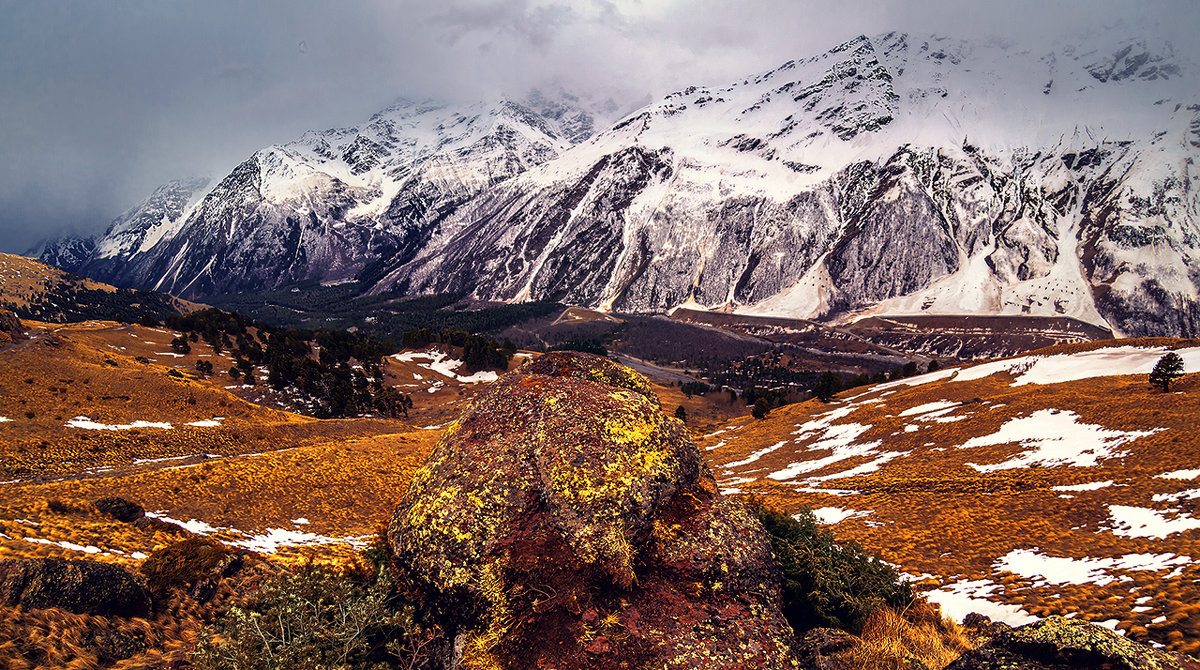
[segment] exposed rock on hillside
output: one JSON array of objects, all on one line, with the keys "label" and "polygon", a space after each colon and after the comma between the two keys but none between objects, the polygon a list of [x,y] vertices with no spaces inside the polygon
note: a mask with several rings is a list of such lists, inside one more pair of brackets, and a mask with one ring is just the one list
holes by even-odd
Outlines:
[{"label": "exposed rock on hillside", "polygon": [[7,310],[0,310],[0,345],[9,343],[16,341],[27,339],[23,326],[17,317]]},{"label": "exposed rock on hillside", "polygon": [[0,560],[0,603],[9,606],[23,606],[36,609],[59,608],[70,612],[103,616],[144,617],[150,613],[151,601],[149,593],[140,579],[128,570],[119,566],[83,560],[68,560],[49,558],[33,560]]},{"label": "exposed rock on hillside", "polygon": [[644,378],[632,371],[595,356],[554,352],[504,377],[448,429],[396,510],[388,533],[399,564],[439,611],[450,613],[449,667],[666,668],[792,667],[792,634],[780,611],[780,576],[763,529],[740,504],[718,495],[713,479],[681,422],[663,415]]},{"label": "exposed rock on hillside", "polygon": [[1001,632],[985,645],[964,655],[949,666],[947,670],[1053,670],[1079,668],[1106,668],[1116,670],[1200,670],[1200,664],[1193,659],[1133,642],[1099,626],[1082,621],[1053,616],[1009,631]]}]

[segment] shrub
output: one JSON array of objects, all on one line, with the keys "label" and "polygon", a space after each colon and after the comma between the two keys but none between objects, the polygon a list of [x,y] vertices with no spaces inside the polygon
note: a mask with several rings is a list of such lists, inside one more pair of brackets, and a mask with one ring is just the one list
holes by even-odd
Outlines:
[{"label": "shrub", "polygon": [[106,497],[95,501],[94,506],[100,512],[119,521],[131,523],[145,516],[145,511],[142,505],[127,500],[119,497]]},{"label": "shrub", "polygon": [[902,611],[912,605],[915,596],[910,585],[902,581],[894,568],[868,553],[855,542],[837,543],[832,532],[819,526],[811,509],[805,507],[795,517],[766,506],[760,501],[754,499],[749,506],[768,532],[775,556],[779,560],[784,576],[784,614],[797,633],[818,627],[835,627],[858,634],[870,615],[885,605]]},{"label": "shrub", "polygon": [[687,413],[686,409],[683,405],[679,405],[674,414],[675,418],[676,418],[685,423],[687,422]]},{"label": "shrub", "polygon": [[252,600],[241,606],[232,606],[222,613],[216,626],[219,636],[211,629],[202,634],[193,661],[197,670],[246,670],[307,667],[320,668],[369,669],[395,667],[423,667],[419,661],[437,635],[416,625],[413,607],[396,598],[384,571],[365,584],[329,567],[307,564],[293,573],[283,572],[265,582]]},{"label": "shrub", "polygon": [[764,398],[760,398],[754,402],[752,409],[752,416],[756,419],[764,419],[769,414],[770,408],[768,401]]},{"label": "shrub", "polygon": [[203,538],[192,538],[168,546],[154,552],[141,564],[140,571],[147,579],[147,585],[155,599],[166,599],[174,588],[190,589],[202,581],[221,577],[226,568],[233,566],[235,561],[234,552],[218,542]]}]

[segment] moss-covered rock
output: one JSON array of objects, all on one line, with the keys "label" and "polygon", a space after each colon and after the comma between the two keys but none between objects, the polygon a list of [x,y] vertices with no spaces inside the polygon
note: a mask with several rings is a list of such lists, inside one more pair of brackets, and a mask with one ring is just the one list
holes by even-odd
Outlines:
[{"label": "moss-covered rock", "polygon": [[947,670],[1065,670],[1076,668],[1102,668],[1108,670],[1200,670],[1200,664],[1194,659],[1154,648],[1129,640],[1105,628],[1083,621],[1052,616],[1043,620],[999,633],[983,646],[962,656],[949,666]]},{"label": "moss-covered rock", "polygon": [[90,561],[47,558],[45,559],[0,560],[0,603],[11,606],[22,606],[33,609],[59,608],[73,613],[123,617],[146,617],[151,612],[151,599],[146,587],[138,576],[123,567]]},{"label": "moss-covered rock", "polygon": [[455,634],[459,659],[449,665],[466,668],[604,668],[633,667],[678,668],[791,667],[791,631],[779,610],[780,576],[763,529],[740,503],[722,498],[683,424],[663,414],[646,380],[633,371],[592,355],[556,353],[528,363],[498,381],[446,432],[395,511],[389,532],[399,569],[413,581]]}]

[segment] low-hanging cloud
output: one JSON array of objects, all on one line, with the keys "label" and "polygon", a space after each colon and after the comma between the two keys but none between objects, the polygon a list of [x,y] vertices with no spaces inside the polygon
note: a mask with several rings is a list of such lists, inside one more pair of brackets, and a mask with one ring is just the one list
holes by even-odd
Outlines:
[{"label": "low-hanging cloud", "polygon": [[891,30],[971,36],[992,34],[1039,48],[1062,35],[1120,23],[1194,51],[1191,29],[1200,24],[1200,4],[1189,0],[1159,0],[1151,2],[1021,0],[999,3],[958,0],[798,2],[787,0],[594,0],[590,2],[545,0],[350,0],[334,3],[312,0],[169,2],[145,0],[111,3],[0,0],[5,21],[0,29],[0,250],[22,252],[39,240],[65,231],[93,232],[166,180],[197,175],[220,176],[261,146],[288,141],[306,130],[357,124],[399,96],[470,101],[554,84],[627,103],[694,84],[720,84],[824,50],[859,34]]}]

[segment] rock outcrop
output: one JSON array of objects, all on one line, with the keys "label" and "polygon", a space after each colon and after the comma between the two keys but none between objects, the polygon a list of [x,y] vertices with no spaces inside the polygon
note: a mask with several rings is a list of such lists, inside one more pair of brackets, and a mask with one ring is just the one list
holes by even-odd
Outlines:
[{"label": "rock outcrop", "polygon": [[764,530],[740,503],[722,497],[682,423],[664,415],[645,378],[598,356],[554,352],[507,374],[450,426],[395,511],[388,533],[398,566],[435,610],[446,614],[448,667],[555,668],[794,668],[793,635],[780,610],[780,575]]},{"label": "rock outcrop", "polygon": [[146,617],[151,612],[151,598],[142,580],[132,572],[119,566],[84,560],[68,560],[53,558],[0,561],[0,604],[38,609],[59,608],[73,613],[123,617]]},{"label": "rock outcrop", "polygon": [[23,325],[17,317],[12,312],[0,309],[0,345],[6,344],[27,339]]},{"label": "rock outcrop", "polygon": [[1200,663],[1188,657],[1149,647],[1127,639],[1105,628],[1082,621],[1052,616],[1040,621],[998,633],[985,645],[964,655],[948,666],[947,670],[1066,670],[1077,668],[1100,668],[1110,670],[1200,670]]}]

